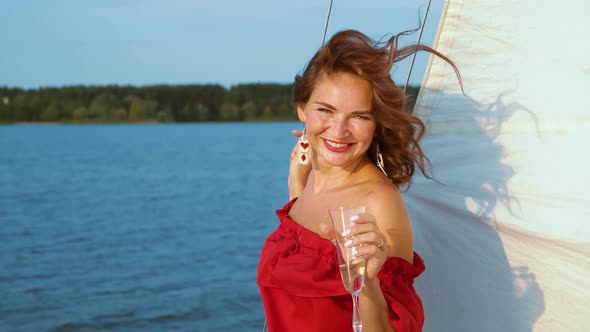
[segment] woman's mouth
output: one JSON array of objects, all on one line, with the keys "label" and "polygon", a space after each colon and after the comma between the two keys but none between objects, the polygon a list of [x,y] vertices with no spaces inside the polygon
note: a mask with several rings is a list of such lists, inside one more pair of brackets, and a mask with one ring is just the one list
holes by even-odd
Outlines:
[{"label": "woman's mouth", "polygon": [[350,149],[353,145],[352,143],[346,143],[331,141],[326,139],[322,139],[323,142],[326,148],[331,151],[341,153],[346,151]]}]

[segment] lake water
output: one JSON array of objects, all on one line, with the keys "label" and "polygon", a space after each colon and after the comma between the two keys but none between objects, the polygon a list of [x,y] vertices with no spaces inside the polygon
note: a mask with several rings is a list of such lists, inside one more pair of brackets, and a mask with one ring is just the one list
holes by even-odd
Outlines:
[{"label": "lake water", "polygon": [[264,316],[255,280],[259,252],[265,238],[278,225],[274,212],[288,200],[286,181],[289,156],[294,139],[289,131],[300,127],[297,123],[114,125],[42,125],[0,126],[0,331],[51,332],[88,331],[262,331]]}]

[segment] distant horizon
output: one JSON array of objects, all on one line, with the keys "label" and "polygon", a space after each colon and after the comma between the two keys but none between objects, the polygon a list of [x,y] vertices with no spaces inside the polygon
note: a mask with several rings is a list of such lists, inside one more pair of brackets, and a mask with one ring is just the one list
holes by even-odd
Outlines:
[{"label": "distant horizon", "polygon": [[[55,85],[51,85],[34,87],[22,87],[14,86],[0,85],[0,89],[11,89],[30,90],[51,89],[55,89],[75,87],[106,87],[110,86],[115,87],[136,87],[138,88],[164,86],[220,86],[226,89],[230,89],[233,87],[243,85],[289,85],[294,83],[292,82],[287,83],[275,82],[242,82],[226,86],[220,83],[181,83],[177,84],[173,83],[139,84],[120,84],[116,83],[112,84],[70,84],[57,86]],[[412,84],[410,81],[409,86],[417,87],[422,84]],[[398,87],[404,87],[396,82],[395,82]]]},{"label": "distant horizon", "polygon": [[[110,85],[104,86],[77,86],[54,88],[39,90],[0,89],[0,123],[29,122],[104,123],[142,122],[148,121],[167,122],[241,121],[264,121],[293,120],[297,118],[293,106],[293,84],[261,84],[243,84],[229,89],[219,85],[185,85],[127,86]],[[419,87],[408,87],[406,108],[414,104]]]}]

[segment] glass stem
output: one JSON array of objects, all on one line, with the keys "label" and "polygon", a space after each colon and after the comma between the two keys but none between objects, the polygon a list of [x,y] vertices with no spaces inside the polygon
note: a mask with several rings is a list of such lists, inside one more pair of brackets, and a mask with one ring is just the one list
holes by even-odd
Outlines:
[{"label": "glass stem", "polygon": [[360,318],[358,300],[358,295],[356,294],[352,294],[353,304],[353,310],[352,323],[353,331],[356,332],[362,332],[362,322]]}]

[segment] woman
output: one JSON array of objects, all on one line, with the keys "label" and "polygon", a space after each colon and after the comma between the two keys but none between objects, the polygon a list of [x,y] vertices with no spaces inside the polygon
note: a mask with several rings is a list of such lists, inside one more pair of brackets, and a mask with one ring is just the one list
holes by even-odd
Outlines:
[{"label": "woman", "polygon": [[[299,118],[304,124],[304,137],[300,142],[308,148],[297,156],[298,147],[293,151],[289,177],[290,202],[277,212],[280,222],[278,229],[268,237],[262,250],[257,278],[270,332],[301,331],[309,332],[351,331],[352,299],[341,283],[327,209],[340,206],[366,206],[368,213],[358,216],[352,231],[348,236],[350,246],[357,246],[359,255],[366,257],[365,284],[359,296],[360,314],[364,331],[422,331],[424,316],[421,301],[413,286],[414,279],[424,271],[423,260],[414,252],[411,228],[399,187],[410,183],[416,164],[424,175],[428,161],[418,144],[426,129],[421,120],[405,112],[405,98],[401,89],[395,86],[389,74],[393,63],[419,50],[426,50],[447,59],[428,47],[415,45],[396,50],[397,35],[380,45],[358,31],[348,30],[337,33],[311,59],[303,74],[295,78],[294,99]],[[309,160],[311,167],[298,164],[296,160]]]}]

